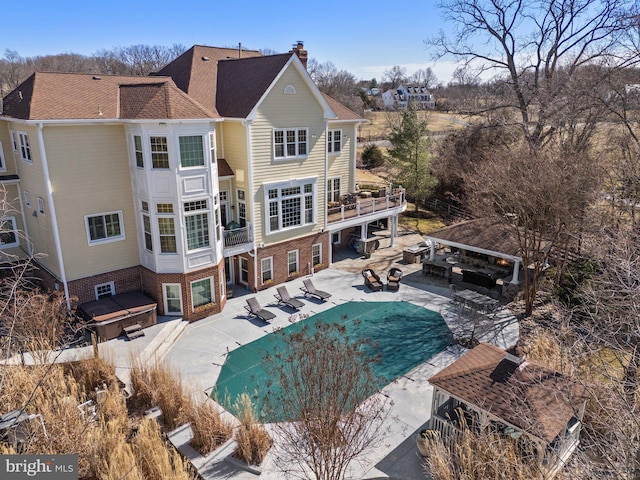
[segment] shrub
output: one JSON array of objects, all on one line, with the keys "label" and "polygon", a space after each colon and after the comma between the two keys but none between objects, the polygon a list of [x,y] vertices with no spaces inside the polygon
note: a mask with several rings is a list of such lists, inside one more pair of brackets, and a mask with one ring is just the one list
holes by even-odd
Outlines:
[{"label": "shrub", "polygon": [[373,144],[369,144],[365,146],[361,156],[365,168],[370,169],[382,166],[385,160],[384,155],[381,150],[377,145]]},{"label": "shrub", "polygon": [[164,425],[168,430],[172,430],[187,421],[185,414],[189,409],[190,399],[185,394],[181,378],[178,372],[165,365],[156,364],[151,370],[151,383],[155,389],[155,403],[162,411],[161,419]]},{"label": "shrub", "polygon": [[262,425],[257,422],[256,415],[252,402],[248,394],[242,393],[238,398],[234,404],[234,409],[238,414],[238,419],[240,423],[236,430],[235,436],[237,443],[236,456],[248,464],[253,465],[260,465],[272,444],[272,439]]}]

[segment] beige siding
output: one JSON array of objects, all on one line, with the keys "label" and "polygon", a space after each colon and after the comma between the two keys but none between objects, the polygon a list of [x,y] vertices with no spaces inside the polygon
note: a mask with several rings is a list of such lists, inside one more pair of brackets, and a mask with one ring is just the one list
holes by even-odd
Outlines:
[{"label": "beige siding", "polygon": [[[69,281],[87,276],[134,266],[139,264],[138,244],[128,156],[124,126],[58,126],[45,128],[44,136],[66,272]],[[93,245],[88,245],[85,216],[103,213],[113,211],[122,211],[125,240]]]},{"label": "beige siding", "polygon": [[[247,198],[246,204],[248,221],[252,221],[253,216],[251,210],[249,199],[250,192],[248,192],[249,180],[249,176],[247,146],[247,131],[244,125],[240,122],[223,122],[221,130],[223,133],[223,141],[224,157],[235,173],[232,183],[232,191],[229,192],[231,196],[230,201],[232,205],[235,205],[236,189],[245,189]],[[234,220],[237,219],[237,207],[233,212]],[[227,182],[221,188],[225,189]]]},{"label": "beige siding", "polygon": [[0,120],[0,141],[2,144],[2,158],[4,159],[6,171],[1,172],[2,175],[9,174],[16,174],[16,166],[15,161],[13,157],[13,151],[12,142],[10,134],[10,122]]},{"label": "beige siding", "polygon": [[340,186],[340,194],[343,195],[351,191],[355,191],[355,178],[353,178],[355,173],[354,162],[350,159],[355,158],[355,153],[351,151],[355,148],[357,140],[356,123],[335,123],[329,122],[329,130],[342,130],[342,146],[341,153],[337,155],[328,154],[328,178],[334,178],[338,177],[341,179]]},{"label": "beige siding", "polygon": [[[325,137],[326,124],[322,106],[313,95],[304,77],[291,65],[280,78],[259,107],[256,118],[251,127],[253,176],[254,180],[253,196],[255,204],[256,231],[256,242],[272,243],[320,231],[324,226],[324,208],[326,195],[325,160],[326,156]],[[277,233],[266,236],[263,227],[265,221],[263,205],[264,201],[264,191],[263,184],[291,179],[301,179],[308,177],[317,177],[316,215],[318,220],[317,225]],[[309,155],[304,160],[273,160],[273,128],[308,128],[308,137]],[[286,85],[293,85],[297,94],[283,94]]]},{"label": "beige siding", "polygon": [[[28,192],[31,200],[31,206],[29,207],[23,204],[26,222],[25,230],[33,244],[33,254],[37,256],[38,262],[55,275],[60,277],[60,270],[56,253],[49,205],[47,199],[47,193],[41,159],[42,159],[39,141],[39,132],[37,126],[27,126],[13,122],[10,126],[13,130],[25,132],[28,134],[32,160],[31,164],[22,160],[19,153],[11,154],[15,161],[16,170],[20,178],[20,187],[24,197],[24,191]],[[41,214],[38,210],[38,198],[44,199],[45,213]],[[28,250],[25,244],[22,249]],[[37,216],[32,216],[35,210]]]}]

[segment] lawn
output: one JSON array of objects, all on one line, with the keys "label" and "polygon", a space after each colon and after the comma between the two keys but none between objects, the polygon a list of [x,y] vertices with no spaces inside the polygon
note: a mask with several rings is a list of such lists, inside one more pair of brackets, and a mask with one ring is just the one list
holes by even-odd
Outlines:
[{"label": "lawn", "polygon": [[400,215],[399,222],[400,227],[414,231],[422,235],[429,234],[446,226],[440,217],[428,210],[420,208],[416,214],[415,209],[415,204],[411,203],[407,203],[407,209],[404,213]]}]

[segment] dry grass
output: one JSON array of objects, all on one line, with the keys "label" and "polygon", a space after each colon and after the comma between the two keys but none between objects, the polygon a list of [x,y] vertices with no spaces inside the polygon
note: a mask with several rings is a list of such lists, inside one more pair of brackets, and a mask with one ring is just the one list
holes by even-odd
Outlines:
[{"label": "dry grass", "polygon": [[144,419],[139,426],[137,434],[133,440],[132,445],[134,454],[137,459],[138,466],[144,478],[153,479],[190,480],[194,478],[188,471],[184,462],[180,456],[174,451],[167,448],[161,435],[160,428],[155,420],[149,419]]},{"label": "dry grass", "polygon": [[[370,137],[387,137],[391,131],[391,126],[395,123],[399,123],[399,112],[372,112],[367,115],[366,121],[360,128],[360,136],[366,139]],[[431,111],[423,112],[428,124],[430,132],[439,132],[464,128],[464,122],[469,122],[469,117],[453,114]]]},{"label": "dry grass", "polygon": [[257,422],[257,416],[255,412],[249,394],[243,393],[238,398],[234,404],[235,411],[238,412],[238,419],[240,423],[236,430],[235,437],[237,443],[236,456],[248,464],[253,465],[260,465],[272,445],[273,441],[262,425]]},{"label": "dry grass", "polygon": [[185,393],[184,387],[179,372],[163,364],[155,364],[151,370],[151,383],[155,390],[155,404],[162,410],[161,419],[164,425],[168,430],[172,430],[184,423],[188,422],[186,414],[191,408],[191,400]]},{"label": "dry grass", "polygon": [[[78,478],[83,479],[105,479],[125,478],[132,480],[164,478],[187,479],[193,478],[181,458],[165,443],[155,422],[151,420],[143,420],[135,435],[138,420],[130,416],[125,400],[112,373],[115,369],[110,362],[92,359],[64,366],[59,365],[27,367],[23,366],[0,367],[0,403],[3,412],[21,407],[28,413],[40,414],[40,418],[30,421],[26,429],[28,440],[20,446],[20,453],[31,454],[62,454],[77,453],[79,457]],[[159,382],[157,397],[173,420],[179,416],[184,407],[180,399],[187,398],[182,391],[177,391],[181,384],[178,378],[167,369],[157,369],[154,376],[153,369],[149,369],[150,385],[155,381]],[[95,386],[101,387],[106,383],[108,387],[95,406],[95,415],[91,410],[78,408],[87,398],[87,392],[96,398]],[[14,450],[8,445],[0,442],[0,453],[9,453]],[[169,398],[175,405],[169,407]]]},{"label": "dry grass", "polygon": [[442,219],[429,211],[421,208],[419,209],[418,214],[415,214],[415,204],[411,203],[407,203],[407,209],[404,213],[400,215],[398,225],[403,228],[424,235],[434,232],[446,226],[442,221]]},{"label": "dry grass", "polygon": [[212,401],[207,401],[197,405],[193,405],[188,415],[193,435],[191,445],[203,455],[206,455],[227,441],[233,434],[233,427],[232,423],[221,416]]},{"label": "dry grass", "polygon": [[130,400],[133,407],[143,409],[147,409],[155,406],[155,400],[156,390],[153,385],[152,380],[152,366],[137,361],[132,359],[130,363],[131,364],[130,379],[131,383],[132,395]]},{"label": "dry grass", "polygon": [[466,480],[485,479],[508,480],[535,480],[544,478],[539,466],[540,459],[530,457],[531,453],[526,451],[523,443],[487,430],[477,433],[472,429],[465,426],[452,444],[451,448],[446,447],[438,432],[428,431],[424,444],[428,452],[425,462],[428,471],[434,480]]}]

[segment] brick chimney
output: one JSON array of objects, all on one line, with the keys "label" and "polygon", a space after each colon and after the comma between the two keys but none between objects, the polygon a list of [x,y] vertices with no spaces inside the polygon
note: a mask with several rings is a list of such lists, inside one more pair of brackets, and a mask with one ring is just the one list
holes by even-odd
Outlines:
[{"label": "brick chimney", "polygon": [[307,67],[308,53],[306,49],[304,49],[304,46],[303,41],[297,41],[297,44],[292,48],[291,52],[296,54],[300,60],[306,70]]}]

